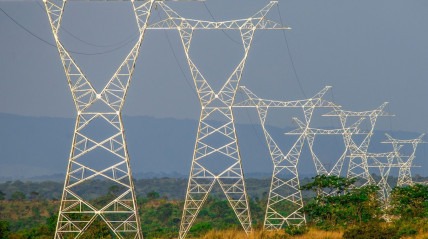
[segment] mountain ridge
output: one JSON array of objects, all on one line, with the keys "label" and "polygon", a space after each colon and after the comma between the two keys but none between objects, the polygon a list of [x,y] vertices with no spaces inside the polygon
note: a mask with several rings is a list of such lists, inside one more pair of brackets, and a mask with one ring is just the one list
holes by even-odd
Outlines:
[{"label": "mountain ridge", "polygon": [[[29,116],[0,113],[0,123],[4,127],[0,127],[0,180],[30,179],[45,178],[54,175],[59,177],[65,173],[74,126],[74,119],[70,118]],[[187,177],[190,168],[198,122],[190,119],[158,118],[146,116],[128,116],[124,115],[125,130],[133,175],[139,178],[144,178],[146,174],[153,177],[162,176]],[[252,174],[269,175],[272,171],[272,165],[260,126],[236,123],[236,128],[239,140],[244,173],[248,175]],[[289,147],[293,142],[293,137],[284,137],[284,133],[293,129],[268,126],[270,132],[280,146],[286,145]],[[333,152],[332,146],[337,145],[340,141],[328,139],[319,146],[319,153],[326,158],[331,158],[327,165],[334,163],[333,158],[337,157],[337,153]],[[422,168],[415,168],[415,174],[425,175],[423,168],[427,168],[428,163],[423,160],[425,152],[428,152],[428,144],[421,144],[418,149],[415,162]],[[314,173],[314,169],[310,162],[304,160],[299,166],[300,173],[308,176]],[[400,138],[417,137],[418,133],[413,132],[393,131],[394,136]],[[381,142],[384,138],[384,131],[376,131],[372,142]],[[389,150],[384,144],[377,143],[374,147],[375,151]],[[302,152],[302,158],[309,158],[308,152]]]}]

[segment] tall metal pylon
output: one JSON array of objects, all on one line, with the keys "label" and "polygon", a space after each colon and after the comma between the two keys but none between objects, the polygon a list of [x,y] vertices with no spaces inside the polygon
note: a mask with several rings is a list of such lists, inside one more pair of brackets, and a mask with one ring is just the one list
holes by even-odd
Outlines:
[{"label": "tall metal pylon", "polygon": [[[276,230],[280,229],[285,225],[301,225],[306,223],[306,219],[304,213],[300,211],[304,207],[302,195],[300,188],[300,181],[297,168],[306,137],[305,133],[307,130],[311,121],[313,112],[315,108],[326,107],[340,108],[336,104],[321,99],[330,87],[328,86],[309,99],[292,101],[281,101],[269,100],[260,98],[242,85],[241,89],[247,97],[247,99],[234,105],[234,107],[252,107],[257,109],[259,117],[271,158],[274,166],[264,222],[264,228],[270,230]],[[301,126],[304,130],[301,132],[292,132],[289,134],[297,134],[298,138],[286,155],[282,151],[268,131],[265,126],[269,108],[300,108],[303,110],[305,121]]]},{"label": "tall metal pylon", "polygon": [[387,104],[386,102],[374,110],[358,112],[351,111],[347,111],[340,109],[336,109],[332,112],[324,115],[327,116],[335,116],[339,117],[342,127],[343,128],[347,128],[348,123],[348,119],[352,117],[354,118],[357,117],[359,121],[361,118],[368,119],[370,123],[370,129],[366,134],[361,141],[356,140],[358,139],[352,138],[346,142],[350,144],[347,147],[349,151],[349,165],[347,175],[348,178],[357,178],[362,180],[361,186],[368,184],[374,184],[374,181],[370,174],[367,161],[367,153],[377,120],[378,116],[391,116],[383,110]]},{"label": "tall metal pylon", "polygon": [[[246,19],[226,21],[204,21],[184,18],[180,16],[163,2],[159,2],[159,6],[167,14],[167,19],[161,21],[150,26],[150,29],[178,29],[186,57],[201,105],[201,112],[186,196],[180,228],[179,238],[185,238],[214,185],[218,182],[246,233],[251,232],[251,219],[248,198],[246,191],[239,150],[232,107],[239,84],[249,52],[255,31],[259,29],[271,30],[276,29],[289,29],[265,18],[267,13],[277,2],[273,1],[251,17]],[[239,30],[244,50],[244,56],[219,91],[214,91],[210,84],[197,67],[190,55],[190,49],[194,30]]]},{"label": "tall metal pylon", "polygon": [[[117,238],[124,238],[143,239],[141,230],[132,178],[121,113],[143,39],[152,8],[154,0],[140,1],[131,1],[132,6],[140,33],[138,40],[101,92],[97,92],[95,89],[60,41],[59,33],[66,0],[44,0],[46,10],[54,37],[77,111],[77,115],[72,144],[59,212],[55,235],[55,239],[70,238],[78,238],[86,231],[95,220],[100,220],[106,224]],[[109,197],[102,202],[95,202],[81,192],[81,188],[93,186],[97,179],[108,180],[113,186],[109,193]],[[102,128],[102,133],[96,130],[97,126]]]},{"label": "tall metal pylon", "polygon": [[400,187],[408,185],[413,185],[414,183],[412,178],[411,169],[413,166],[413,161],[416,156],[416,149],[420,143],[427,143],[422,140],[425,134],[421,134],[418,138],[405,140],[399,139],[394,138],[388,134],[386,134],[387,139],[386,143],[391,143],[394,149],[397,153],[401,147],[407,144],[410,144],[412,148],[411,154],[407,156],[403,156],[398,154],[398,163],[400,163],[399,172],[397,183],[397,186]]},{"label": "tall metal pylon", "polygon": [[[382,153],[370,153],[366,152],[364,156],[368,159],[368,168],[379,168],[380,180],[376,183],[373,178],[373,182],[374,181],[373,185],[377,185],[379,188],[379,200],[382,204],[385,209],[388,204],[389,196],[392,188],[388,182],[388,178],[390,174],[391,168],[401,167],[401,164],[397,162],[398,157],[400,157],[400,148],[393,149],[393,151]],[[381,159],[387,159],[386,160]]]},{"label": "tall metal pylon", "polygon": [[[308,147],[318,176],[319,175],[327,175],[340,176],[342,171],[343,165],[348,154],[348,149],[350,140],[352,139],[352,135],[357,134],[363,134],[359,127],[361,123],[364,119],[362,118],[356,122],[352,125],[346,128],[332,129],[327,129],[313,128],[306,126],[307,125],[296,118],[293,119],[300,128],[289,133],[298,134],[304,134],[308,143]],[[331,170],[327,170],[326,168],[319,158],[314,150],[314,145],[315,139],[317,135],[341,135],[344,141],[344,145],[345,145],[343,153],[339,157],[334,165]]]}]

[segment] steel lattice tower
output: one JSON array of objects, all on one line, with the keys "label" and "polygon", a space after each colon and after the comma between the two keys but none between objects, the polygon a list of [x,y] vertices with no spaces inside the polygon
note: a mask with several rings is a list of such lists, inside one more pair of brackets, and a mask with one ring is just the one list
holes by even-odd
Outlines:
[{"label": "steel lattice tower", "polygon": [[420,143],[427,143],[422,140],[425,134],[421,134],[418,138],[405,140],[399,139],[394,138],[388,134],[386,134],[387,139],[386,143],[391,143],[394,149],[394,151],[398,152],[402,146],[407,145],[405,144],[410,144],[412,148],[411,154],[407,156],[403,156],[397,153],[398,158],[398,162],[400,165],[399,169],[399,173],[397,182],[397,186],[400,187],[408,185],[413,185],[414,183],[412,178],[411,169],[413,166],[413,161],[416,156],[416,149]]},{"label": "steel lattice tower", "polygon": [[[359,126],[363,119],[359,120],[349,127],[346,127],[338,129],[326,129],[312,128],[307,125],[296,118],[294,120],[300,128],[289,133],[296,134],[304,134],[308,144],[308,146],[317,174],[318,175],[329,175],[340,176],[342,171],[343,165],[347,156],[349,143],[352,138],[353,134],[361,134]],[[345,147],[343,152],[337,160],[333,167],[329,172],[316,154],[313,148],[315,140],[317,135],[341,135],[344,141]]]},{"label": "steel lattice tower", "polygon": [[[178,29],[184,50],[201,105],[201,112],[186,196],[181,223],[179,238],[185,238],[214,185],[217,181],[247,234],[251,231],[251,219],[248,199],[246,191],[239,150],[232,107],[238,87],[250,49],[254,34],[257,29],[288,29],[272,21],[265,19],[266,14],[277,2],[273,1],[250,18],[246,19],[216,22],[187,19],[180,16],[164,3],[160,1],[159,5],[165,12],[168,18],[150,26],[150,29]],[[194,30],[239,30],[244,50],[244,56],[219,91],[214,90],[207,79],[203,76],[190,56],[190,50]]]},{"label": "steel lattice tower", "polygon": [[[383,153],[365,153],[365,157],[367,158],[368,162],[368,168],[378,168],[380,175],[381,179],[376,183],[373,179],[373,184],[379,186],[379,200],[385,207],[388,203],[389,195],[392,189],[388,182],[388,178],[390,174],[391,168],[395,167],[399,167],[402,165],[396,162],[399,155],[399,148],[392,151]],[[386,160],[381,159],[387,159]]]},{"label": "steel lattice tower", "polygon": [[[307,132],[315,108],[326,107],[339,108],[334,103],[321,99],[330,87],[326,87],[310,99],[291,101],[280,101],[261,99],[242,85],[241,89],[247,97],[247,99],[234,105],[234,107],[252,107],[257,109],[259,117],[266,141],[274,167],[264,222],[264,228],[270,230],[274,229],[276,230],[280,229],[285,225],[303,225],[306,221],[305,216],[301,211],[304,205],[302,195],[300,188],[300,182],[297,168],[306,137],[305,133]],[[298,130],[289,134],[297,134],[298,138],[287,154],[284,154],[268,131],[265,126],[269,108],[300,108],[303,110],[305,121],[302,125],[303,130]],[[291,206],[286,204],[291,203]]]},{"label": "steel lattice tower", "polygon": [[[55,236],[56,239],[69,238],[77,238],[83,234],[95,220],[100,220],[108,226],[117,238],[128,238],[139,239],[143,238],[137,209],[135,193],[131,173],[121,113],[143,39],[154,1],[131,1],[139,30],[139,39],[101,92],[97,92],[60,41],[59,33],[66,0],[44,0],[46,10],[54,37],[73,98],[77,112],[76,122],[65,182],[59,212]],[[85,187],[89,187],[100,178],[111,183],[113,187],[109,194],[109,198],[97,203],[87,198],[80,190]],[[93,129],[102,126],[102,135]]]},{"label": "steel lattice tower", "polygon": [[376,123],[379,116],[391,116],[383,110],[388,103],[384,103],[375,110],[358,112],[350,111],[345,111],[340,109],[336,109],[332,112],[324,115],[327,116],[335,116],[339,117],[342,127],[342,128],[346,128],[348,124],[348,119],[351,118],[356,117],[360,120],[362,118],[370,120],[370,128],[363,139],[360,141],[354,138],[351,138],[345,142],[350,143],[347,146],[349,153],[349,158],[350,158],[348,170],[347,175],[348,178],[358,178],[364,181],[362,185],[370,184],[374,184],[374,181],[369,172],[366,153],[367,153],[371,138],[373,134]]}]

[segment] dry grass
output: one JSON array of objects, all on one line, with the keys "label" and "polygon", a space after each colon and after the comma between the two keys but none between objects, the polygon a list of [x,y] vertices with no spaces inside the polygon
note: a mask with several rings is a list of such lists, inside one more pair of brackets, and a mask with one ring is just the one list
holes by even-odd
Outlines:
[{"label": "dry grass", "polygon": [[251,233],[248,237],[242,230],[232,230],[216,231],[214,230],[209,232],[199,239],[341,239],[343,233],[336,231],[323,231],[314,229],[310,229],[306,234],[298,236],[290,236],[283,231],[266,231],[256,230]]},{"label": "dry grass", "polygon": [[428,239],[428,232],[424,232],[426,233],[420,233],[414,236],[410,237],[404,237],[401,239]]},{"label": "dry grass", "polygon": [[325,231],[314,229],[310,229],[309,232],[301,236],[296,236],[291,238],[302,239],[341,239],[343,234],[343,232],[337,231]]}]

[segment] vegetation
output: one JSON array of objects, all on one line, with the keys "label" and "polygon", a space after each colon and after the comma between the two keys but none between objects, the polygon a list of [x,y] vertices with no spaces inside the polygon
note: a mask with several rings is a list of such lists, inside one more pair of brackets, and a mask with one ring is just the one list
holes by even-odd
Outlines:
[{"label": "vegetation", "polygon": [[[302,187],[306,195],[317,195],[310,199],[306,200],[304,211],[307,216],[307,227],[287,227],[279,231],[271,232],[262,230],[267,195],[259,191],[250,201],[254,231],[247,237],[240,227],[234,213],[225,199],[218,196],[209,197],[189,233],[189,238],[214,239],[279,239],[298,238],[302,239],[341,238],[348,239],[371,238],[377,239],[412,238],[428,238],[428,186],[417,184],[413,186],[394,188],[391,194],[391,198],[387,213],[392,220],[390,223],[384,221],[385,213],[380,210],[381,206],[377,198],[378,188],[373,186],[366,186],[359,188],[353,187],[354,180],[346,179],[332,176],[317,176],[309,183]],[[51,238],[55,230],[59,201],[46,196],[47,189],[37,187],[27,188],[28,184],[36,184],[20,182],[11,182],[0,185],[0,239],[40,239]],[[180,224],[183,201],[172,198],[153,187],[161,182],[169,183],[177,179],[159,179],[143,190],[147,193],[141,195],[141,189],[137,198],[142,228],[145,239],[162,239],[177,238]],[[81,238],[115,238],[103,221],[97,220]],[[94,203],[108,200],[116,189],[110,185],[106,185],[104,193],[94,198]],[[53,190],[53,184],[49,182],[47,187]],[[181,185],[181,179],[176,183]]]},{"label": "vegetation", "polygon": [[369,185],[359,188],[351,187],[356,180],[330,176],[321,175],[315,177],[313,182],[305,185],[301,189],[315,191],[318,195],[309,201],[303,209],[311,223],[319,228],[327,230],[342,228],[349,226],[363,223],[379,221],[381,215],[380,206],[377,196],[378,187]]}]

